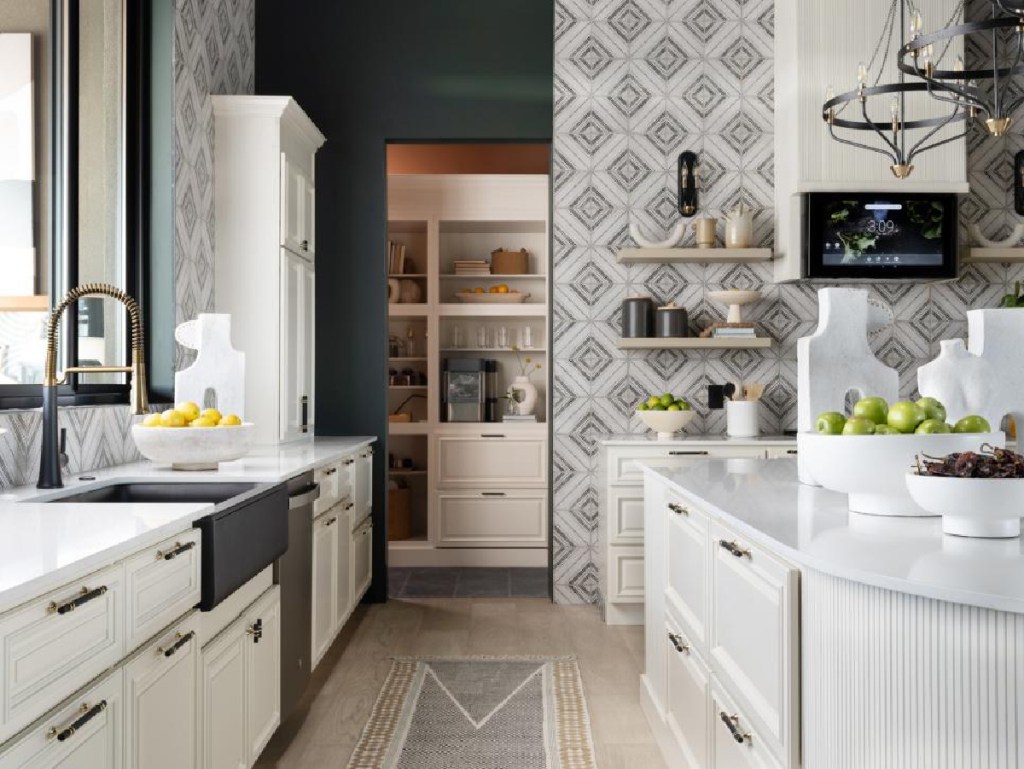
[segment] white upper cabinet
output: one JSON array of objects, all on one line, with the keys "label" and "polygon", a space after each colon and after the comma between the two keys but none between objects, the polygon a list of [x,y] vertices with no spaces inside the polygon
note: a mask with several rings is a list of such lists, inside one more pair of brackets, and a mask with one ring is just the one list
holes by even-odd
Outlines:
[{"label": "white upper cabinet", "polygon": [[215,168],[216,243],[215,248],[215,312],[232,314],[233,345],[248,354],[245,419],[256,424],[257,443],[268,444],[292,440],[313,432],[314,323],[315,185],[315,154],[325,138],[292,98],[263,96],[213,96],[216,125]]}]

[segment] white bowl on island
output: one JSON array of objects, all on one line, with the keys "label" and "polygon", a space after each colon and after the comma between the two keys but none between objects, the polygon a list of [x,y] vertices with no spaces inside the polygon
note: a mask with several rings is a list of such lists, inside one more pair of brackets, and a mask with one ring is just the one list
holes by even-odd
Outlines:
[{"label": "white bowl on island", "polygon": [[656,432],[659,440],[672,440],[677,432],[682,431],[695,415],[695,411],[691,410],[665,411],[652,410],[644,411],[637,411],[636,413],[648,428]]},{"label": "white bowl on island", "polygon": [[940,458],[950,453],[971,450],[976,451],[985,443],[1000,447],[1006,445],[1003,432],[875,435],[826,435],[805,432],[798,434],[798,450],[811,476],[822,487],[848,495],[848,506],[851,511],[884,516],[937,516],[914,501],[907,487],[906,474],[916,466],[915,460],[918,453]]},{"label": "white bowl on island", "polygon": [[911,497],[919,506],[935,515],[942,515],[943,533],[966,537],[1006,538],[1019,536],[1021,531],[1021,517],[1024,512],[1024,478],[967,478],[921,475],[913,471],[906,474],[905,481]]},{"label": "white bowl on island", "polygon": [[255,437],[255,423],[244,423],[234,426],[169,428],[165,427],[149,427],[138,424],[132,425],[132,436],[139,451],[146,459],[158,464],[169,464],[173,470],[216,470],[219,463],[238,459],[246,455],[251,448]]}]

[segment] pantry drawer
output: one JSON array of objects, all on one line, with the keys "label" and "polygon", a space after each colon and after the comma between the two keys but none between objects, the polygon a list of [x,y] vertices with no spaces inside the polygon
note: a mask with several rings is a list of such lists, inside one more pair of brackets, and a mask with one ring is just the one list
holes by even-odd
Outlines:
[{"label": "pantry drawer", "polygon": [[607,521],[608,531],[607,535],[609,544],[642,544],[644,540],[644,500],[642,487],[609,487],[608,499]]},{"label": "pantry drawer", "polygon": [[732,458],[736,457],[765,458],[765,449],[756,447],[733,447],[669,446],[659,447],[646,445],[634,447],[613,447],[607,451],[607,463],[608,483],[642,485],[643,475],[638,463],[666,466],[684,466],[695,461],[711,458]]},{"label": "pantry drawer", "polygon": [[687,500],[667,490],[664,512],[667,519],[665,528],[666,544],[667,578],[665,593],[666,603],[679,617],[688,636],[695,642],[702,652],[706,652],[708,639],[709,589],[710,576],[709,551],[710,519]]},{"label": "pantry drawer", "polygon": [[125,612],[126,652],[132,651],[163,628],[199,603],[201,596],[201,530],[193,528],[178,536],[169,539],[133,557],[126,562],[126,607]]},{"label": "pantry drawer", "polygon": [[548,537],[547,495],[543,490],[514,492],[439,492],[438,497],[438,513],[439,529],[437,545],[443,547],[543,547],[547,545]]},{"label": "pantry drawer", "polygon": [[340,501],[352,495],[352,467],[355,458],[347,457],[314,471],[314,482],[319,485],[319,497],[314,501],[313,510],[314,517],[328,510]]},{"label": "pantry drawer", "polygon": [[119,564],[88,576],[9,612],[0,619],[0,691],[2,695],[2,712],[0,716],[0,742],[9,737],[121,659],[125,651],[124,626],[124,564]]},{"label": "pantry drawer", "polygon": [[798,571],[719,523],[714,523],[711,530],[712,600],[710,639],[712,663],[723,685],[763,737],[772,753],[787,766],[798,756],[798,710],[799,704]]},{"label": "pantry drawer", "polygon": [[665,721],[689,767],[709,767],[711,750],[710,742],[711,706],[711,673],[691,641],[670,616],[665,623],[664,642],[666,652],[667,688]]},{"label": "pantry drawer", "polygon": [[716,679],[712,676],[711,687],[711,724],[713,739],[714,769],[781,769],[781,765],[773,756],[761,736],[746,715],[735,703]]},{"label": "pantry drawer", "polygon": [[546,443],[543,438],[528,438],[510,437],[500,432],[500,427],[493,433],[486,433],[476,437],[442,436],[438,438],[438,485],[460,485],[513,487],[546,485],[547,481],[547,462]]},{"label": "pantry drawer", "polygon": [[609,555],[608,572],[608,591],[607,602],[612,603],[642,603],[644,599],[644,552],[642,546],[613,546],[608,549]]}]

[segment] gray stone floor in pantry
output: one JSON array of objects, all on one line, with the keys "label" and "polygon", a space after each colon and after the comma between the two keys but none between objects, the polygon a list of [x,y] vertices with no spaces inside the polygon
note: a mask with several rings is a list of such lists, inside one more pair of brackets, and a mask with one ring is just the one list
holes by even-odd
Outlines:
[{"label": "gray stone floor in pantry", "polygon": [[547,568],[506,568],[392,567],[388,570],[389,598],[543,598],[549,595],[549,573]]}]

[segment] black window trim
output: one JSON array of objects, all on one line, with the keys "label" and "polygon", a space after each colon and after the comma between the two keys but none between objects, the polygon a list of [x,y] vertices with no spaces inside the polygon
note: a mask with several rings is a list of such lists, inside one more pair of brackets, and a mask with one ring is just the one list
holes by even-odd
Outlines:
[{"label": "black window trim", "polygon": [[[50,274],[56,276],[59,263],[67,286],[78,286],[78,259],[56,257],[77,253],[77,167],[78,112],[77,73],[78,0],[50,0],[51,74],[51,120],[49,128],[52,173],[49,222],[51,237]],[[148,156],[150,151],[148,90],[151,70],[146,43],[149,21],[149,3],[125,0],[125,185],[125,228],[126,290],[139,301],[145,321],[148,325],[148,268],[145,245],[149,214]],[[129,387],[125,384],[85,384],[72,374],[69,383],[59,388],[59,405],[102,405],[125,404],[129,403]],[[0,410],[39,408],[42,404],[39,384],[0,385]],[[60,334],[65,356],[58,364],[59,370],[78,357],[77,306],[71,306],[61,320]],[[58,280],[50,279],[50,306],[57,301]],[[124,361],[130,360],[130,335],[126,334]],[[146,347],[146,364],[151,353]]]}]

